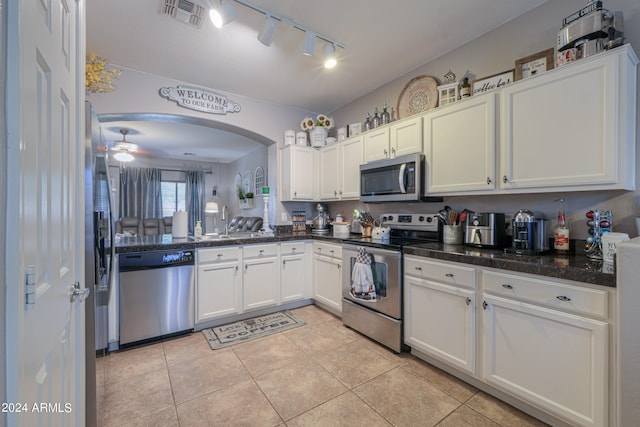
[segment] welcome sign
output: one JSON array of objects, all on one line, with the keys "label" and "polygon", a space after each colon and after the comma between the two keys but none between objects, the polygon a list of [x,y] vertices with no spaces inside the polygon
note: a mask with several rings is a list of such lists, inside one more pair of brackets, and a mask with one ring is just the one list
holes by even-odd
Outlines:
[{"label": "welcome sign", "polygon": [[164,87],[159,90],[160,96],[166,98],[171,101],[175,101],[180,106],[190,109],[207,113],[216,114],[236,113],[240,111],[240,104],[234,102],[223,95],[218,94],[205,89],[180,85],[176,87]]}]

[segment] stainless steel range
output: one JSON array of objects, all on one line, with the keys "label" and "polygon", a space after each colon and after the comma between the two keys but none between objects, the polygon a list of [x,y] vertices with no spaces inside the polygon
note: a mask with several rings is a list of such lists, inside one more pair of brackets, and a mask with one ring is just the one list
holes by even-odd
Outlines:
[{"label": "stainless steel range", "polygon": [[404,349],[403,336],[403,247],[428,242],[442,241],[442,230],[436,214],[383,214],[380,218],[382,224],[391,228],[390,238],[386,240],[375,240],[367,237],[345,240],[343,246],[342,288],[343,292],[342,318],[344,324],[368,336],[398,353]]}]

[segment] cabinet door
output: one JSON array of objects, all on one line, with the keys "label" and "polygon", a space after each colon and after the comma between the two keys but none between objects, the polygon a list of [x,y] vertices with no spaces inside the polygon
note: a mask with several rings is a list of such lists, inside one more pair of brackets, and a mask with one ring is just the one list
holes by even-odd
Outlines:
[{"label": "cabinet door", "polygon": [[281,302],[285,303],[306,298],[305,292],[306,282],[308,275],[306,273],[308,270],[305,265],[305,257],[303,253],[298,255],[294,255],[282,256],[280,265],[281,273]]},{"label": "cabinet door", "polygon": [[339,191],[341,179],[340,157],[339,144],[334,144],[329,146],[323,147],[319,150],[319,168],[320,172],[318,181],[320,190],[319,195],[321,200],[337,200],[339,197]]},{"label": "cabinet door", "polygon": [[357,136],[344,141],[340,145],[342,154],[341,159],[341,177],[342,185],[339,192],[341,199],[359,199],[360,195],[360,165],[364,163],[363,136]]},{"label": "cabinet door", "polygon": [[405,316],[404,335],[406,344],[447,363],[471,373],[475,373],[475,292],[457,287],[405,275],[405,292],[404,296]]},{"label": "cabinet door", "polygon": [[202,322],[208,320],[226,316],[241,312],[241,277],[239,273],[239,261],[199,265],[197,272],[196,313],[197,322]]},{"label": "cabinet door", "polygon": [[310,147],[292,145],[284,147],[280,151],[280,182],[282,190],[281,201],[309,200],[314,200],[315,196],[316,150]]},{"label": "cabinet door", "polygon": [[[635,109],[635,63],[631,74],[627,78],[624,62],[619,59],[626,52],[620,51],[605,56],[592,58],[506,87],[502,92],[501,139],[501,184],[504,189],[540,188],[571,189],[581,185],[585,189],[618,188],[633,189],[633,184],[625,175],[619,176],[619,167],[624,174],[627,159],[625,147],[629,144],[628,123],[624,122],[630,108]],[[622,102],[633,89],[633,102]]]},{"label": "cabinet door", "polygon": [[404,120],[390,125],[390,157],[394,157],[416,153],[421,153],[423,150],[423,120],[422,115],[408,120]]},{"label": "cabinet door", "polygon": [[606,323],[509,299],[484,294],[483,312],[483,377],[489,383],[525,400],[562,417],[577,425],[596,426],[606,425],[608,420],[608,327]]},{"label": "cabinet door", "polygon": [[326,305],[336,313],[341,313],[342,309],[341,260],[319,255],[314,255],[314,299]]},{"label": "cabinet door", "polygon": [[373,129],[364,134],[364,149],[365,163],[368,163],[377,160],[385,159],[390,157],[389,146],[389,126],[384,126],[384,127]]},{"label": "cabinet door", "polygon": [[245,310],[249,310],[264,307],[271,306],[279,304],[280,299],[279,272],[278,262],[276,257],[247,260],[244,261],[243,300],[243,306]]},{"label": "cabinet door", "polygon": [[491,190],[495,188],[496,107],[495,102],[495,93],[474,97],[425,115],[424,120],[424,147],[427,166],[427,192],[431,194],[441,193],[472,192]]}]

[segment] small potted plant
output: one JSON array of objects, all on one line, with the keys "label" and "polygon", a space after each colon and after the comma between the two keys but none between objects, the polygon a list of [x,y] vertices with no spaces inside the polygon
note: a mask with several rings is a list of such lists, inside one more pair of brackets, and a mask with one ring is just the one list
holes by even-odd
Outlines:
[{"label": "small potted plant", "polygon": [[250,209],[254,207],[254,193],[250,192],[245,193],[242,187],[237,187],[237,195],[239,200],[240,208],[243,209]]},{"label": "small potted plant", "polygon": [[314,119],[310,117],[306,117],[301,123],[301,130],[309,132],[311,147],[317,147],[325,145],[328,132],[334,125],[333,118],[320,114]]}]

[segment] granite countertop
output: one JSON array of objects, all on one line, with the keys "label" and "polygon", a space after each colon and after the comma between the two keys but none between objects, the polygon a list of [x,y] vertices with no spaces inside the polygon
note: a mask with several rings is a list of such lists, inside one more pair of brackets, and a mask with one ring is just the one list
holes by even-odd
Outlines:
[{"label": "granite countertop", "polygon": [[[589,259],[579,250],[565,257],[554,256],[553,254],[536,256],[528,256],[505,253],[500,249],[479,249],[462,245],[446,245],[442,243],[425,243],[404,247],[404,253],[447,261],[457,262],[523,273],[527,273],[611,287],[616,287],[615,270],[611,264]],[[275,235],[260,235],[256,233],[252,237],[246,236],[226,239],[198,240],[191,238],[173,238],[170,234],[151,236],[121,237],[116,243],[115,250],[117,254],[155,250],[190,249],[303,240],[311,240],[341,243],[347,238],[360,237],[360,235],[353,235],[343,238],[330,235],[317,235],[310,232],[300,233],[279,230]]]},{"label": "granite countertop", "polygon": [[611,287],[616,287],[615,269],[612,264],[590,259],[583,253],[577,251],[566,256],[556,256],[551,253],[536,256],[530,255],[521,255],[506,253],[501,249],[478,249],[462,245],[448,245],[441,243],[427,243],[404,247],[404,253],[414,255],[499,269],[517,272],[534,274],[562,279]]}]

